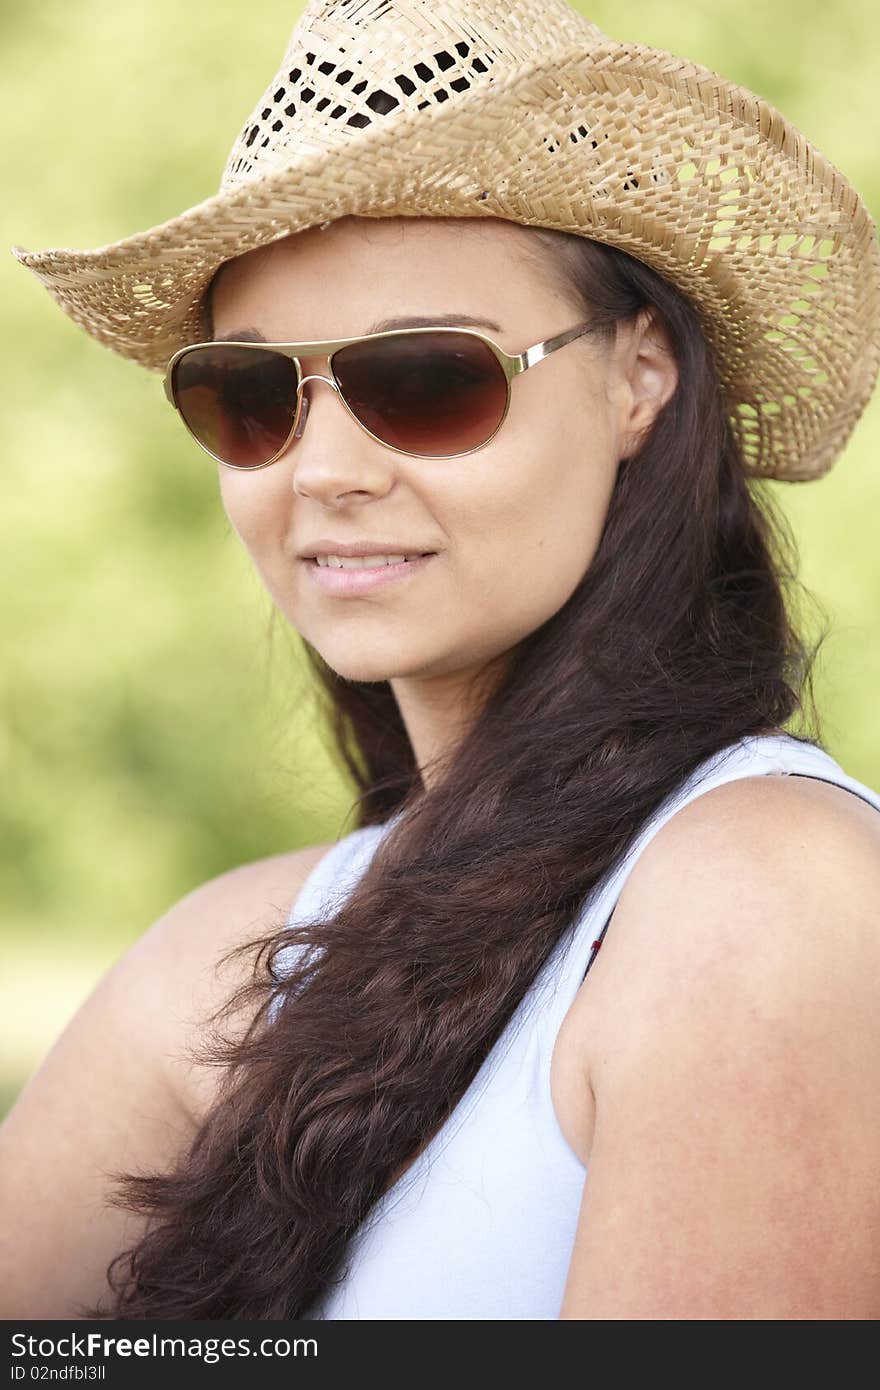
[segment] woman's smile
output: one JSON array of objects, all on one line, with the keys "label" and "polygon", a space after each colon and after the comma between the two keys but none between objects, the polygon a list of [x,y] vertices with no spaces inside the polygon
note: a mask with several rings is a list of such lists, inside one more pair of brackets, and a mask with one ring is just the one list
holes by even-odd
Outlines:
[{"label": "woman's smile", "polygon": [[357,596],[375,591],[422,573],[433,558],[437,558],[436,553],[429,553],[408,558],[389,557],[385,560],[374,556],[354,558],[321,557],[321,564],[316,557],[305,557],[300,561],[306,568],[310,581],[322,592],[336,596]]}]

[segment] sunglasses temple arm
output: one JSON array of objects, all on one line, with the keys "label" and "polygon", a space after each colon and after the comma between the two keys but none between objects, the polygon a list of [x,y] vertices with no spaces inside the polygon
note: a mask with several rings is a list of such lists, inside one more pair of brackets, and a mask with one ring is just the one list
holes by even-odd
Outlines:
[{"label": "sunglasses temple arm", "polygon": [[594,326],[590,323],[585,323],[577,326],[528,349],[520,355],[521,370],[526,370],[553,352],[587,333]]}]

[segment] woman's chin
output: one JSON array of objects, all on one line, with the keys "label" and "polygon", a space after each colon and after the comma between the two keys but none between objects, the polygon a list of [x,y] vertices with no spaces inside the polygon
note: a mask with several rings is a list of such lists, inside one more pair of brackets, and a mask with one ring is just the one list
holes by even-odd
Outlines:
[{"label": "woman's chin", "polygon": [[351,682],[366,683],[386,682],[400,678],[426,674],[424,663],[418,663],[402,655],[396,658],[389,655],[381,656],[377,652],[357,654],[318,648],[323,659],[340,678]]}]

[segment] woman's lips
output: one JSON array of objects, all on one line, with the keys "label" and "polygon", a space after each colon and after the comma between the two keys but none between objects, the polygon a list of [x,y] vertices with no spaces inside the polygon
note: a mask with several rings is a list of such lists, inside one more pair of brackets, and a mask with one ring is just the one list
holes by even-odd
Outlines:
[{"label": "woman's lips", "polygon": [[337,596],[356,596],[373,592],[386,586],[407,579],[424,570],[436,553],[431,553],[412,560],[368,568],[347,568],[320,566],[314,558],[302,560],[311,581],[323,592]]}]

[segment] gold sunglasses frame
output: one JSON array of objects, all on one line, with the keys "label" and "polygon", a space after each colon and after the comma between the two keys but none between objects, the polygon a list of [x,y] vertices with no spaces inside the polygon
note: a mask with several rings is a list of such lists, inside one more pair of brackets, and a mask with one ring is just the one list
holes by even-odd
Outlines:
[{"label": "gold sunglasses frame", "polygon": [[[484,447],[495,437],[506,419],[511,402],[513,378],[543,360],[553,352],[586,334],[595,325],[586,322],[515,354],[508,353],[489,337],[471,328],[445,325],[392,329],[384,332],[340,339],[298,343],[270,343],[228,340],[204,342],[185,346],[174,353],[167,365],[164,380],[165,395],[180,416],[187,431],[203,451],[225,467],[238,471],[255,471],[273,464],[286,452],[297,433],[302,412],[303,388],[308,380],[323,380],[335,390],[347,412],[360,428],[383,447],[410,457],[444,459],[463,457]],[[477,339],[490,348],[503,369],[507,387],[507,397],[503,414],[492,434],[473,448],[446,455],[422,454],[400,448],[381,439],[360,420],[349,405],[336,378],[332,358],[337,351],[352,345],[394,337],[414,336],[431,333],[465,334]],[[255,351],[270,351],[293,360],[297,371],[296,405],[291,428],[281,448],[265,463],[248,466],[234,465],[221,458],[200,441],[189,427],[177,401],[174,388],[174,370],[179,361],[194,350],[217,346],[242,347]],[[324,356],[331,376],[304,375],[300,357]]]}]

